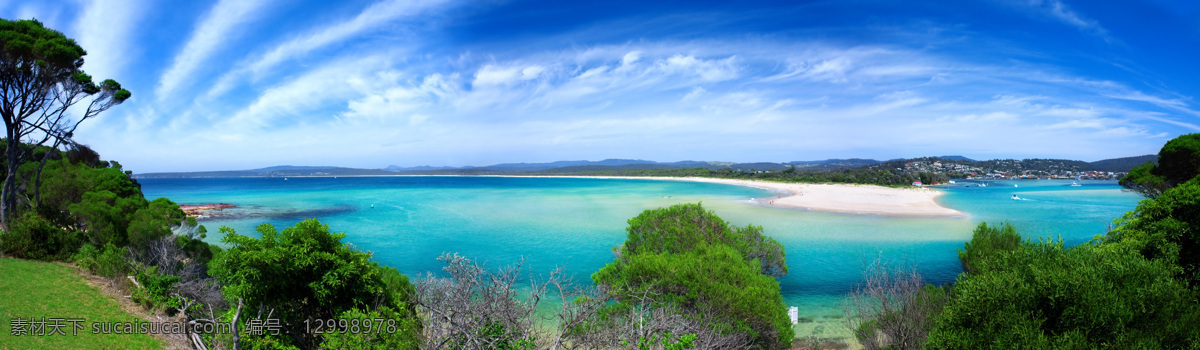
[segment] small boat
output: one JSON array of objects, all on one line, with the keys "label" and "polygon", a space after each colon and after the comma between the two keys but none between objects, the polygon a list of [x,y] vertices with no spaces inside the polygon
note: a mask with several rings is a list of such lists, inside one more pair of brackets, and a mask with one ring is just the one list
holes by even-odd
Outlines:
[{"label": "small boat", "polygon": [[1077,187],[1082,186],[1076,182],[1074,182],[1069,186],[1073,187]]},{"label": "small boat", "polygon": [[953,180],[949,180],[948,183],[950,184],[954,184],[957,183]]},{"label": "small boat", "polygon": [[1018,195],[1013,194],[1011,197],[1011,199],[1015,200],[1019,200],[1022,199],[1017,196]]},{"label": "small boat", "polygon": [[987,184],[985,183],[981,183],[977,186],[980,187],[987,187]]},{"label": "small boat", "polygon": [[1018,187],[1018,185],[1016,184],[1014,184],[1014,187]]},{"label": "small boat", "polygon": [[289,179],[285,177],[284,179],[285,181]]}]

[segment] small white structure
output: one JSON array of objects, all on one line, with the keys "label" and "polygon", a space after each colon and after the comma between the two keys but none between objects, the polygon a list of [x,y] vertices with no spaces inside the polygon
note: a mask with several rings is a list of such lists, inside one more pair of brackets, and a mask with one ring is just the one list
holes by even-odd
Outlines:
[{"label": "small white structure", "polygon": [[914,186],[921,187],[923,186],[922,182],[918,181],[914,181],[916,182],[912,182],[913,187]]},{"label": "small white structure", "polygon": [[798,323],[799,319],[798,318],[798,307],[789,307],[788,312],[789,317],[793,325],[799,324]]}]

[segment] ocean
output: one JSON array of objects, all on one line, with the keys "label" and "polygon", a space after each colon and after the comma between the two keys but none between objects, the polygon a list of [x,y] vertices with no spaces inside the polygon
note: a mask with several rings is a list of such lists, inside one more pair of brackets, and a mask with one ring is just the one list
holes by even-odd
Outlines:
[{"label": "ocean", "polygon": [[804,322],[797,327],[797,336],[843,336],[841,300],[861,282],[864,270],[874,262],[915,268],[929,284],[951,283],[962,269],[956,254],[979,222],[1010,222],[1028,239],[1062,239],[1069,245],[1080,244],[1106,232],[1114,219],[1135,208],[1141,197],[1121,190],[1115,181],[1081,180],[959,180],[956,184],[937,187],[947,193],[937,199],[942,205],[967,213],[965,217],[925,218],[833,213],[752,204],[751,198],[771,198],[778,194],[767,190],[722,184],[633,179],[476,177],[293,177],[289,178],[228,178],[138,179],[147,198],[167,197],[179,204],[230,203],[239,207],[226,210],[227,216],[201,219],[209,232],[208,242],[220,243],[219,227],[227,226],[242,234],[256,236],[255,227],[266,222],[282,229],[306,218],[316,218],[336,231],[348,234],[344,241],[374,254],[374,260],[414,277],[441,272],[437,256],[450,251],[479,261],[494,269],[524,260],[528,272],[544,275],[561,265],[579,281],[590,281],[589,275],[614,259],[612,248],[624,242],[626,221],[646,209],[699,202],[733,225],[755,224],[785,246],[790,273],[779,280],[786,305],[799,307]]}]

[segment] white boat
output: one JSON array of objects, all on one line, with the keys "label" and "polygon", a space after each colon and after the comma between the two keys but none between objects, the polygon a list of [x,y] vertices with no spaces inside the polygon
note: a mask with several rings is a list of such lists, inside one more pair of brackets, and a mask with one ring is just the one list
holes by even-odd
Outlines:
[{"label": "white boat", "polygon": [[1073,187],[1077,187],[1082,186],[1076,182],[1074,182],[1069,186]]},{"label": "white boat", "polygon": [[982,187],[987,187],[987,184],[985,183],[981,183],[977,186]]},{"label": "white boat", "polygon": [[1016,184],[1014,184],[1014,187],[1018,187],[1018,185]]},{"label": "white boat", "polygon": [[1020,200],[1020,199],[1017,195],[1013,194],[1011,197],[1011,199],[1016,200]]}]

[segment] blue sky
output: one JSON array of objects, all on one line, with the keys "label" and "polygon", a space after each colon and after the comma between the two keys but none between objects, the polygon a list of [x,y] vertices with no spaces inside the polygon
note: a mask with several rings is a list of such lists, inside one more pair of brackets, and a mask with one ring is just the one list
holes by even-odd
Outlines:
[{"label": "blue sky", "polygon": [[1155,153],[1170,138],[1200,130],[1200,3],[1184,1],[810,1],[776,2],[691,1],[646,3],[641,1],[295,1],[271,0],[174,1],[100,0],[92,1],[0,1],[0,18],[35,18],[75,39],[88,51],[84,69],[98,78],[115,78],[134,93],[133,98],[81,127],[76,138],[136,172],[242,169],[285,164],[380,168],[389,165],[486,165],[495,163],[618,158],[657,160],[782,161],[856,157],[881,159],[957,154],[979,159],[1043,157],[1091,160]]}]

